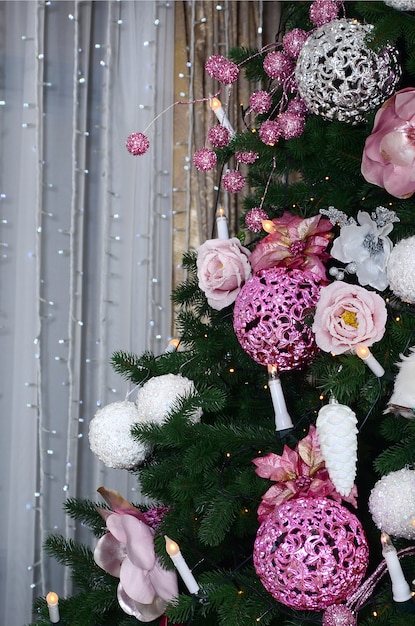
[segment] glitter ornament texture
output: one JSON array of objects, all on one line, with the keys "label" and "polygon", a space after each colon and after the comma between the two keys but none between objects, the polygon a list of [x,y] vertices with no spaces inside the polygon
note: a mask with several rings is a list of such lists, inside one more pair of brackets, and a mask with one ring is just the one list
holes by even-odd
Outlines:
[{"label": "glitter ornament texture", "polygon": [[259,131],[259,136],[261,141],[267,145],[273,145],[277,142],[281,135],[281,129],[278,121],[272,120],[267,120],[261,124]]},{"label": "glitter ornament texture", "polygon": [[148,453],[148,449],[132,437],[131,430],[132,426],[141,420],[135,404],[129,401],[120,401],[105,406],[97,411],[89,426],[89,442],[91,451],[108,467],[119,469],[132,469],[145,459]]},{"label": "glitter ornament texture", "polygon": [[316,426],[318,438],[322,454],[331,480],[339,493],[343,496],[348,496],[353,488],[356,474],[357,454],[357,418],[355,413],[347,406],[339,403],[333,398],[329,404],[322,407],[317,415]]},{"label": "glitter ornament texture", "polygon": [[316,498],[296,498],[276,507],[259,528],[254,545],[253,559],[256,572],[262,584],[275,599],[285,605],[298,610],[321,610],[344,601],[357,589],[366,571],[368,559],[368,546],[364,531],[360,522],[354,514],[337,502],[323,497]]},{"label": "glitter ornament texture", "polygon": [[309,33],[299,28],[295,28],[284,35],[282,40],[284,51],[287,55],[295,59],[297,58],[300,51],[305,42],[309,35]]},{"label": "glitter ornament texture", "polygon": [[198,150],[194,153],[193,160],[194,164],[196,168],[202,171],[208,171],[212,170],[215,166],[217,162],[217,157],[215,153],[211,150],[207,148],[203,148]]},{"label": "glitter ornament texture", "polygon": [[126,145],[128,152],[134,156],[140,156],[144,154],[148,151],[150,144],[148,138],[142,133],[138,132],[130,134],[126,141]]},{"label": "glitter ornament texture", "polygon": [[[170,373],[154,377],[150,379],[139,388],[135,402],[141,422],[155,422],[160,423],[164,422],[168,414],[180,397],[186,396],[195,392],[195,387],[193,381],[183,376]],[[197,409],[191,417],[191,421],[196,422],[200,421],[202,413],[202,409]]]},{"label": "glitter ornament texture", "polygon": [[245,179],[241,173],[237,170],[229,170],[223,177],[222,182],[223,188],[229,193],[236,193],[240,192],[243,188],[245,184]]},{"label": "glitter ornament texture", "polygon": [[322,626],[356,626],[357,622],[355,617],[348,607],[344,605],[331,605],[325,612],[323,617]]},{"label": "glitter ornament texture", "polygon": [[258,114],[264,114],[268,112],[271,107],[272,103],[272,99],[269,93],[265,91],[261,90],[252,93],[250,97],[250,106],[253,111]]},{"label": "glitter ornament texture", "polygon": [[241,163],[250,164],[254,163],[259,157],[258,153],[254,151],[245,151],[243,152],[237,152],[235,153],[235,157],[236,161]]},{"label": "glitter ornament texture", "polygon": [[281,84],[294,70],[294,62],[288,55],[281,51],[274,51],[267,54],[264,60],[263,65],[264,70],[269,77],[276,80]]},{"label": "glitter ornament texture", "polygon": [[400,71],[395,50],[389,47],[378,53],[366,47],[365,38],[373,30],[373,25],[363,25],[353,20],[339,19],[319,27],[312,33],[303,46],[298,57],[295,73],[298,90],[310,111],[326,119],[356,124],[365,120],[367,112],[381,105],[394,91],[400,77]]},{"label": "glitter ornament texture", "polygon": [[227,128],[219,124],[211,128],[208,132],[208,140],[212,146],[216,148],[220,148],[224,147],[228,145],[230,140],[230,134]]},{"label": "glitter ornament texture", "polygon": [[247,281],[235,300],[233,326],[240,345],[253,360],[263,365],[276,365],[280,371],[298,369],[309,363],[317,352],[314,335],[306,321],[319,298],[320,290],[320,283],[315,274],[303,270],[276,267],[261,270]]},{"label": "glitter ornament texture", "polygon": [[384,0],[384,3],[389,6],[397,10],[402,11],[415,11],[415,0]]},{"label": "glitter ornament texture", "polygon": [[409,356],[400,355],[402,360],[397,364],[399,369],[398,373],[395,380],[393,393],[388,403],[385,413],[394,413],[410,419],[415,419],[415,387],[414,383],[415,377],[415,347],[411,347]]},{"label": "glitter ornament texture", "polygon": [[287,140],[288,140],[300,137],[303,133],[305,124],[305,119],[301,116],[293,112],[285,111],[280,114],[278,119],[282,137]]},{"label": "glitter ornament texture", "polygon": [[231,84],[237,80],[239,73],[239,69],[237,65],[222,55],[211,55],[205,63],[205,71],[213,78],[224,84]]},{"label": "glitter ornament texture", "polygon": [[404,301],[412,303],[415,303],[415,235],[398,242],[393,248],[390,255],[387,266],[387,277],[389,282],[389,286],[393,293]]},{"label": "glitter ornament texture", "polygon": [[245,217],[245,223],[248,229],[253,232],[257,233],[262,231],[262,222],[269,219],[268,215],[263,208],[255,207],[249,210]]},{"label": "glitter ornament texture", "polygon": [[390,473],[382,477],[375,485],[371,492],[369,499],[369,509],[374,522],[379,529],[394,537],[403,538],[411,540],[415,540],[415,526],[413,522],[415,519],[415,470],[405,468],[400,470]]},{"label": "glitter ornament texture", "polygon": [[311,22],[316,26],[319,27],[325,24],[334,20],[338,17],[339,9],[339,3],[335,0],[315,0],[310,7],[309,14]]}]

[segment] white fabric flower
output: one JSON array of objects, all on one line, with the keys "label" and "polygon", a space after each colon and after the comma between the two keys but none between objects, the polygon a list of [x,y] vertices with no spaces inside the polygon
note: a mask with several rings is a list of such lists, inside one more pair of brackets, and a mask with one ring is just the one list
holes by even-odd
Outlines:
[{"label": "white fabric flower", "polygon": [[368,213],[359,210],[357,217],[358,224],[348,224],[341,227],[340,234],[335,240],[331,252],[332,257],[344,263],[353,263],[355,268],[359,283],[363,286],[368,285],[380,291],[384,290],[388,285],[386,267],[393,245],[388,235],[394,227],[392,223],[380,225],[372,219]]}]

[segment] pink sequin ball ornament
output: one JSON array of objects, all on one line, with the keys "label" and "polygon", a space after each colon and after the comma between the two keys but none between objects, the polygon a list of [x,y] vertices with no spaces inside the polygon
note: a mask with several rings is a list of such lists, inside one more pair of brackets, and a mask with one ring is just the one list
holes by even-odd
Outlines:
[{"label": "pink sequin ball ornament", "polygon": [[275,145],[281,136],[281,129],[278,121],[272,120],[267,120],[262,123],[259,132],[259,137],[262,142],[267,145]]},{"label": "pink sequin ball ornament", "polygon": [[193,160],[194,164],[196,168],[202,171],[208,171],[212,170],[215,166],[217,162],[217,158],[215,153],[211,150],[207,148],[203,148],[198,150],[194,153]]},{"label": "pink sequin ball ornament", "polygon": [[303,99],[298,96],[294,98],[288,103],[286,111],[292,113],[294,113],[303,117],[308,113],[308,109],[307,105]]},{"label": "pink sequin ball ornament", "polygon": [[227,128],[219,124],[217,124],[208,131],[208,140],[212,146],[216,148],[220,148],[224,147],[228,145],[230,140],[230,134]]},{"label": "pink sequin ball ornament", "polygon": [[339,2],[336,0],[314,0],[310,7],[309,14],[311,22],[317,27],[319,27],[334,20],[338,17],[339,13]]},{"label": "pink sequin ball ornament", "polygon": [[237,170],[229,170],[223,177],[222,181],[223,187],[228,193],[237,193],[241,191],[245,184],[245,179],[243,175]]},{"label": "pink sequin ball ornament", "polygon": [[305,121],[304,117],[301,116],[292,112],[284,111],[279,116],[279,124],[281,132],[282,137],[287,140],[300,137],[304,131]]},{"label": "pink sequin ball ornament", "polygon": [[252,93],[250,97],[250,106],[253,111],[258,114],[264,114],[268,112],[271,107],[272,103],[272,99],[269,93],[263,90],[261,90]]},{"label": "pink sequin ball ornament", "polygon": [[369,550],[363,527],[357,517],[338,502],[324,497],[311,498],[301,497],[286,502],[276,507],[260,526],[254,544],[253,559],[256,572],[265,589],[279,602],[289,607],[299,610],[321,610],[344,601],[357,589],[367,570]]},{"label": "pink sequin ball ornament", "polygon": [[355,617],[351,610],[344,605],[333,605],[328,607],[324,614],[322,622],[322,626],[357,626],[357,622]]},{"label": "pink sequin ball ornament", "polygon": [[254,151],[245,151],[243,152],[237,152],[235,153],[235,157],[236,161],[241,163],[250,164],[254,163],[259,157],[258,153]]},{"label": "pink sequin ball ornament", "polygon": [[294,70],[294,62],[288,55],[281,51],[274,51],[267,54],[264,60],[263,65],[264,70],[268,76],[281,82],[285,80]]},{"label": "pink sequin ball ornament", "polygon": [[261,232],[262,228],[262,222],[269,219],[268,215],[265,210],[258,207],[254,207],[248,211],[245,217],[245,223],[248,229],[256,233]]},{"label": "pink sequin ball ornament", "polygon": [[316,275],[307,271],[282,267],[273,267],[261,270],[249,279],[242,288],[235,300],[233,324],[235,333],[242,348],[253,360],[265,366],[270,364],[277,365],[280,371],[300,369],[312,360],[318,349],[315,342],[314,334],[306,320],[311,314],[319,298],[320,290],[320,283]]},{"label": "pink sequin ball ornament", "polygon": [[213,78],[224,84],[231,84],[237,80],[239,73],[239,69],[237,65],[222,55],[211,55],[205,63],[205,71]]},{"label": "pink sequin ball ornament", "polygon": [[295,28],[285,34],[282,41],[284,50],[286,54],[295,59],[297,58],[300,51],[305,42],[309,35],[308,32],[298,28]]},{"label": "pink sequin ball ornament", "polygon": [[148,138],[140,132],[130,134],[126,141],[126,145],[128,152],[134,156],[140,156],[144,154],[148,151],[150,144]]}]

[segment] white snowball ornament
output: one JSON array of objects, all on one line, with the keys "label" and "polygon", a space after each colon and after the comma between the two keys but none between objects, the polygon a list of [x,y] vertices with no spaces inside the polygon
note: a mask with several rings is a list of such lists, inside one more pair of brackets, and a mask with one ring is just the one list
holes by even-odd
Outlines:
[{"label": "white snowball ornament", "polygon": [[384,476],[376,483],[369,497],[369,509],[374,522],[379,529],[395,537],[403,538],[415,540],[415,471],[410,469],[404,468]]},{"label": "white snowball ornament", "polygon": [[[136,406],[140,417],[140,421],[146,421],[162,423],[166,419],[167,415],[179,398],[195,392],[195,387],[193,381],[181,375],[170,374],[166,374],[150,378],[138,391],[136,401]],[[198,422],[202,414],[202,409],[197,409],[191,417],[192,422]]]},{"label": "white snowball ornament", "polygon": [[335,399],[331,399],[328,405],[323,406],[319,412],[316,423],[317,435],[323,458],[331,480],[339,493],[346,498],[350,493],[354,484],[356,474],[357,452],[357,421],[356,414],[347,406],[338,403]]},{"label": "white snowball ornament", "polygon": [[300,50],[295,71],[295,77],[299,93],[311,112],[330,120],[335,120],[356,124],[365,120],[368,111],[378,107],[394,92],[401,74],[395,50],[390,45],[380,52],[376,52],[367,47],[365,39],[374,26],[367,24],[363,25],[352,19],[337,19],[324,24],[313,31]]},{"label": "white snowball ornament", "polygon": [[384,0],[384,3],[389,6],[397,10],[402,11],[415,11],[415,0]]},{"label": "white snowball ornament", "polygon": [[394,294],[406,302],[415,303],[415,235],[398,242],[392,249],[387,266],[387,274],[390,288]]},{"label": "white snowball ornament", "polygon": [[131,429],[134,424],[141,420],[135,403],[128,401],[121,401],[112,403],[103,407],[97,411],[89,426],[89,442],[91,451],[108,467],[119,469],[131,469],[144,460],[148,452],[147,448],[132,437]]},{"label": "white snowball ornament", "polygon": [[415,346],[410,349],[410,354],[407,356],[401,355],[401,362],[397,364],[400,369],[395,379],[394,390],[387,407],[384,413],[393,413],[411,419],[415,418]]}]

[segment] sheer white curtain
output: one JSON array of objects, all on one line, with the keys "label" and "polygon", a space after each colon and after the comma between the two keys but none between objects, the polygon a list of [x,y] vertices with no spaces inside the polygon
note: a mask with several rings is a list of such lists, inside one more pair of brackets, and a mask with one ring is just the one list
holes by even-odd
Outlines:
[{"label": "sheer white curtain", "polygon": [[168,343],[171,325],[171,150],[173,143],[170,111],[158,118],[146,132],[152,144],[149,153],[142,157],[131,157],[124,145],[129,133],[142,130],[172,102],[174,23],[174,2],[136,1],[40,1],[0,2],[0,224],[1,431],[0,446],[0,488],[2,508],[0,519],[0,624],[20,626],[31,621],[32,598],[53,589],[61,596],[70,591],[66,570],[44,555],[41,544],[51,531],[86,541],[90,536],[66,520],[61,505],[67,496],[95,497],[97,486],[104,485],[121,490],[126,498],[137,499],[136,484],[125,471],[108,470],[89,452],[88,423],[99,407],[124,398],[130,389],[112,370],[108,362],[115,349],[162,352]]}]

